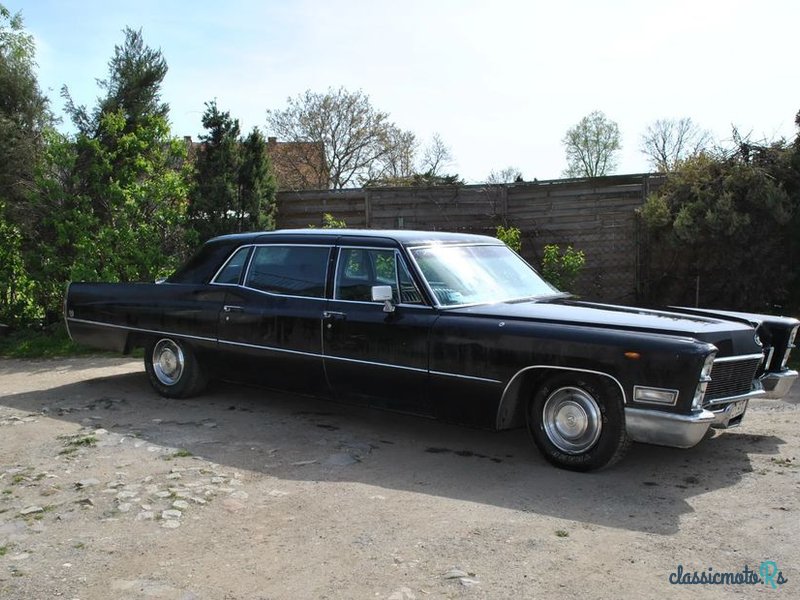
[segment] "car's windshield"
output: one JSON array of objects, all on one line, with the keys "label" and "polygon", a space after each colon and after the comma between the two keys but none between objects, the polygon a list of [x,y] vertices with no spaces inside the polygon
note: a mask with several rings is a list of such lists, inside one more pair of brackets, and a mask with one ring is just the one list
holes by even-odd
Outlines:
[{"label": "car's windshield", "polygon": [[506,246],[498,245],[467,245],[451,246],[443,245],[412,249],[411,253],[440,305],[446,306],[503,302],[531,298],[536,298],[561,294],[558,290],[545,281],[523,260]]}]

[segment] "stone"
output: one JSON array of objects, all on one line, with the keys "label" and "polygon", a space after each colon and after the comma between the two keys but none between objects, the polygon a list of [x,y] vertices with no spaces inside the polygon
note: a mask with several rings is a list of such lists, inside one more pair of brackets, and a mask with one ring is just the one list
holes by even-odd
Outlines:
[{"label": "stone", "polygon": [[184,510],[188,509],[189,505],[189,503],[184,500],[177,500],[172,503],[172,508],[180,510]]},{"label": "stone", "polygon": [[81,489],[98,486],[101,482],[97,479],[93,478],[89,478],[78,481],[75,485],[76,489]]},{"label": "stone", "polygon": [[120,512],[126,513],[130,511],[133,504],[129,503],[121,503],[117,506],[117,510]]},{"label": "stone", "polygon": [[230,494],[230,497],[242,500],[248,499],[249,495],[247,492],[240,490],[239,491],[235,491]]},{"label": "stone", "polygon": [[442,576],[446,579],[458,579],[468,577],[468,573],[460,569],[456,568],[453,568],[446,573]]},{"label": "stone", "polygon": [[154,512],[147,510],[149,511],[141,511],[137,514],[136,519],[137,520],[152,520],[156,517],[155,516]]},{"label": "stone", "polygon": [[162,519],[168,520],[169,519],[180,519],[183,513],[179,510],[169,509],[161,512]]},{"label": "stone", "polygon": [[43,508],[39,506],[28,506],[19,511],[20,516],[26,516],[32,514],[40,513],[45,512]]},{"label": "stone", "polygon": [[177,520],[166,520],[162,522],[162,527],[167,528],[177,528],[180,526],[180,522]]}]

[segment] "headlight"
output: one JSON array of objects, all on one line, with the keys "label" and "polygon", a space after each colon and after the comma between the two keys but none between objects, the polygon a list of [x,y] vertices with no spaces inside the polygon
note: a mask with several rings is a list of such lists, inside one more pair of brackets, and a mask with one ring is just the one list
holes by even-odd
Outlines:
[{"label": "headlight", "polygon": [[708,383],[711,381],[711,375],[716,355],[716,350],[707,356],[700,374],[699,382],[694,396],[692,402],[692,410],[698,410],[702,408],[703,401]]},{"label": "headlight", "polygon": [[791,352],[794,347],[794,342],[798,331],[798,327],[795,327],[791,333],[788,342],[787,348],[784,355],[780,368],[783,369],[787,367],[788,362]]}]

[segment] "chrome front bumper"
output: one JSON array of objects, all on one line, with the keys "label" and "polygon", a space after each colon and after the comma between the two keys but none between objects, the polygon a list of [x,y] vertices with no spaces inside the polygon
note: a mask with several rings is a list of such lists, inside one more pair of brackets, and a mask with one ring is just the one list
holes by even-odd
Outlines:
[{"label": "chrome front bumper", "polygon": [[787,395],[792,385],[798,376],[798,372],[794,370],[785,370],[778,373],[768,373],[761,378],[762,385],[766,393],[763,398],[780,399]]},{"label": "chrome front bumper", "polygon": [[632,440],[639,442],[681,448],[689,448],[701,441],[711,425],[717,420],[715,413],[705,409],[690,415],[683,415],[653,410],[633,408],[625,408],[626,427],[628,434]]}]

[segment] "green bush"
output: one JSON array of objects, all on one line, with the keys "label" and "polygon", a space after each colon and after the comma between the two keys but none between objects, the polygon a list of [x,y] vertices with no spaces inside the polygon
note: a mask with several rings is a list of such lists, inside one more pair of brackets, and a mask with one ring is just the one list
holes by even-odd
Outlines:
[{"label": "green bush", "polygon": [[513,250],[518,253],[521,251],[522,244],[521,243],[521,233],[519,229],[515,227],[506,227],[499,225],[496,229],[496,237],[503,242]]},{"label": "green bush", "polygon": [[585,255],[583,251],[576,250],[569,245],[563,253],[558,245],[553,244],[544,246],[543,252],[541,273],[546,280],[562,291],[572,291],[574,283],[585,265]]}]

